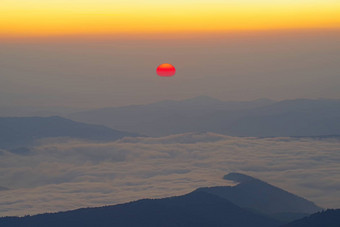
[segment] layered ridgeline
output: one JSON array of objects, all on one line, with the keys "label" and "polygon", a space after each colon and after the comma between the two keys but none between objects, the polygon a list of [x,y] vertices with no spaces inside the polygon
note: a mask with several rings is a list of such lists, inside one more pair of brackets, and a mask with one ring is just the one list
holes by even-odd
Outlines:
[{"label": "layered ridgeline", "polygon": [[[0,227],[4,226],[9,227],[31,226],[38,227],[46,226],[53,227],[61,226],[66,227],[83,227],[90,226],[107,227],[111,226],[120,227],[138,227],[180,226],[187,227],[213,227],[218,226],[241,227],[277,227],[288,223],[292,216],[286,220],[273,214],[284,212],[298,216],[321,210],[316,205],[302,198],[270,185],[262,181],[242,174],[234,173],[226,176],[227,179],[234,180],[241,182],[237,185],[232,187],[217,187],[226,189],[216,192],[215,188],[201,188],[191,193],[181,196],[159,199],[145,199],[133,202],[118,205],[95,208],[86,208],[70,211],[21,217],[12,217],[0,218]],[[231,199],[232,195],[239,198]],[[258,202],[254,202],[257,198]],[[273,208],[273,212],[269,210]],[[323,227],[326,225],[318,225]]]},{"label": "layered ridgeline", "polygon": [[113,141],[128,136],[137,136],[137,134],[115,130],[104,126],[82,123],[55,116],[53,117],[0,117],[0,148],[15,148],[14,152],[18,152],[20,153],[25,152],[25,148],[19,148],[22,146],[26,146],[31,144],[35,141],[39,139],[55,137],[64,137],[90,140],[103,141]]},{"label": "layered ridgeline", "polygon": [[298,220],[292,222],[288,224],[283,226],[284,227],[339,227],[340,225],[340,209],[332,209],[316,213]]},{"label": "layered ridgeline", "polygon": [[290,100],[275,102],[271,100],[263,99],[247,102],[225,102],[208,97],[203,96],[181,101],[164,101],[146,105],[136,105],[120,107],[98,109],[80,112],[68,115],[70,119],[88,123],[101,124],[116,129],[144,134],[151,136],[162,136],[181,133],[206,131],[235,136],[250,136],[263,137],[286,136],[319,136],[340,135],[340,100],[329,100],[325,99],[313,100],[304,99]]},{"label": "layered ridgeline", "polygon": [[231,173],[224,176],[224,179],[233,181],[239,183],[235,186],[225,186],[202,188],[197,189],[197,191],[203,191],[220,197],[228,200],[241,207],[249,209],[255,212],[264,214],[283,221],[290,221],[316,212],[321,210],[321,208],[317,206],[312,202],[288,192],[258,179],[239,173]]},{"label": "layered ridgeline", "polygon": [[96,208],[88,208],[65,212],[61,212],[53,214],[45,214],[28,217],[18,218],[4,218],[0,219],[0,226],[6,227],[19,226],[25,227],[29,226],[40,227],[61,227],[59,226],[68,227],[113,227],[168,227],[172,226],[193,227],[204,227],[208,226],[213,227],[217,226],[246,227],[250,226],[257,227],[266,227],[279,226],[280,222],[251,212],[243,209],[224,199],[204,192],[194,192],[183,196],[160,199],[147,199],[119,205]]},{"label": "layered ridgeline", "polygon": [[0,186],[0,191],[10,190],[8,188]]}]

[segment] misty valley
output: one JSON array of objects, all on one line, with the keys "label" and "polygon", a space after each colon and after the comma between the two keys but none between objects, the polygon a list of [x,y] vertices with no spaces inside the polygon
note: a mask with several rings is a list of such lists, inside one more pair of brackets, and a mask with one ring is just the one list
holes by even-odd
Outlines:
[{"label": "misty valley", "polygon": [[339,227],[340,179],[339,156],[340,138],[340,101],[323,99],[315,100],[306,99],[275,101],[264,99],[247,102],[224,102],[205,96],[178,101],[167,100],[150,104],[98,109],[47,116],[32,116],[23,109],[18,117],[0,117],[0,183],[0,226],[152,226],[254,226],[269,227],[282,226],[293,227],[316,226]]}]

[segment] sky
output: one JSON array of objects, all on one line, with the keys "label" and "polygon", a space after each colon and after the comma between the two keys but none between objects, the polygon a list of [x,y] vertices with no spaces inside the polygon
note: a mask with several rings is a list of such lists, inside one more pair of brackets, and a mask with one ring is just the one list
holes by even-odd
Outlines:
[{"label": "sky", "polygon": [[[169,38],[133,38],[129,39],[95,38],[72,38],[41,40],[19,40],[0,43],[0,107],[13,106],[95,108],[149,103],[169,99],[180,100],[201,95],[205,95],[227,101],[241,101],[268,98],[276,100],[304,98],[340,98],[340,69],[338,61],[340,57],[340,30],[317,31],[293,31],[219,34],[202,36],[185,36]],[[170,78],[162,78],[156,75],[156,67],[162,63],[172,63],[176,68],[176,75]]]},{"label": "sky", "polygon": [[0,8],[0,35],[9,37],[42,36],[78,34],[109,34],[158,33],[204,32],[215,31],[246,30],[281,29],[289,29],[296,28],[300,29],[313,28],[340,28],[340,2],[336,0],[278,0],[274,1],[268,0],[174,0],[170,1],[148,0],[76,0],[72,1],[62,0],[2,0]]},{"label": "sky", "polygon": [[72,140],[46,139],[36,146],[31,148],[29,153],[19,155],[0,149],[0,183],[0,187],[6,187],[12,190],[0,191],[0,216],[23,215],[74,209],[82,207],[93,207],[116,204],[146,198],[160,198],[188,193],[199,187],[205,187],[230,185],[234,183],[221,179],[224,175],[234,171],[250,175],[312,201],[324,208],[340,208],[340,166],[339,139],[285,138],[257,138],[233,137],[211,133],[188,133],[157,138],[126,138],[116,142],[100,143]]},{"label": "sky", "polygon": [[[202,95],[206,95],[223,100],[241,101],[262,98],[270,98],[276,100],[303,98],[340,98],[340,82],[338,60],[340,56],[340,2],[336,0],[280,0],[276,1],[262,0],[201,0],[147,1],[131,0],[77,0],[73,1],[59,0],[2,0],[0,7],[0,105],[2,109],[19,107],[36,108],[67,108],[84,109],[149,103],[169,99],[179,100]],[[157,66],[163,63],[172,63],[176,68],[176,75],[171,78],[158,78],[155,72]]]}]

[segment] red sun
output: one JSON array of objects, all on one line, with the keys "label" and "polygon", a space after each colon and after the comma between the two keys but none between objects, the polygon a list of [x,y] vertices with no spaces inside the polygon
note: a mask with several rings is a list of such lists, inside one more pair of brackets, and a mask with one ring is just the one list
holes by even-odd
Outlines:
[{"label": "red sun", "polygon": [[176,71],[175,67],[173,65],[166,63],[159,65],[156,70],[157,74],[162,77],[170,77],[174,75],[175,75]]}]

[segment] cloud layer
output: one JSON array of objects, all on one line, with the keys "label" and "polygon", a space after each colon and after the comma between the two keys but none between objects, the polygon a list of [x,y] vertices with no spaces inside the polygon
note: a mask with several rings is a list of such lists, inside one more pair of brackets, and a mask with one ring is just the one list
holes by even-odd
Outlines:
[{"label": "cloud layer", "polygon": [[11,189],[0,191],[0,216],[32,214],[73,209],[81,207],[98,206],[120,203],[143,198],[156,198],[183,194],[204,186],[231,185],[232,183],[221,179],[224,175],[230,171],[246,173],[313,201],[325,208],[340,208],[340,140],[336,139],[280,138],[246,138],[232,137],[210,133],[190,133],[159,138],[125,138],[117,142],[103,143],[97,143],[73,140],[51,140],[41,141],[40,145],[32,148],[24,154],[19,155],[4,150],[0,152],[0,186]]}]

